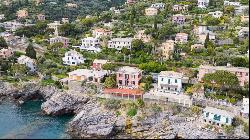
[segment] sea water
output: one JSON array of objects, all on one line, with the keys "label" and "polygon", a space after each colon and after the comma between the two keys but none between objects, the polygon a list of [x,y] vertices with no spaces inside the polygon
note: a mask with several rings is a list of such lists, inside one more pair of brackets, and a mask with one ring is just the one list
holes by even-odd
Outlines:
[{"label": "sea water", "polygon": [[42,102],[40,101],[29,101],[25,103],[20,106],[18,106],[14,103],[9,101],[3,101],[0,105],[0,139],[5,139],[3,138],[10,139],[68,139],[71,137],[65,133],[66,126],[72,117],[73,116],[63,116],[53,117],[41,114],[41,106]]}]

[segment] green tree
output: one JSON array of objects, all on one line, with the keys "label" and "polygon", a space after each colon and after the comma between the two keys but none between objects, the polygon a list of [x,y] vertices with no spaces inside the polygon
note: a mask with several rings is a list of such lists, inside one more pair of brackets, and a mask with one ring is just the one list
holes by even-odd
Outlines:
[{"label": "green tree", "polygon": [[115,70],[117,67],[117,65],[112,63],[107,63],[102,66],[102,67],[104,70],[115,71]]},{"label": "green tree", "polygon": [[5,48],[9,47],[8,46],[4,38],[2,37],[0,37],[0,49]]},{"label": "green tree", "polygon": [[63,47],[63,43],[61,42],[56,42],[58,43],[53,43],[53,44],[48,46],[47,48],[51,54],[52,53],[54,55],[58,56],[59,50],[59,49]]},{"label": "green tree", "polygon": [[143,49],[145,45],[142,40],[136,39],[132,41],[132,46],[131,50],[134,52],[136,52],[142,50],[143,50]]},{"label": "green tree", "polygon": [[208,48],[208,44],[210,40],[209,37],[209,33],[208,33],[205,40],[204,47],[207,48]]},{"label": "green tree", "polygon": [[105,79],[104,86],[106,88],[114,88],[116,85],[116,80],[112,77],[108,77]]},{"label": "green tree", "polygon": [[217,71],[213,73],[211,73],[205,74],[202,80],[203,80],[205,84],[211,87],[215,87],[215,88],[223,90],[228,89],[234,89],[239,87],[239,81],[236,75],[231,73],[227,71],[224,71],[221,70]]},{"label": "green tree", "polygon": [[26,49],[25,52],[26,52],[26,56],[27,56],[33,59],[36,59],[36,52],[32,44],[30,43]]},{"label": "green tree", "polygon": [[21,81],[21,77],[25,75],[26,75],[26,74],[28,71],[28,67],[26,65],[20,64],[15,64],[11,66],[11,72],[17,80],[18,78],[20,82]]},{"label": "green tree", "polygon": [[247,67],[248,65],[248,63],[246,59],[242,57],[236,57],[231,60],[231,64],[236,67]]}]

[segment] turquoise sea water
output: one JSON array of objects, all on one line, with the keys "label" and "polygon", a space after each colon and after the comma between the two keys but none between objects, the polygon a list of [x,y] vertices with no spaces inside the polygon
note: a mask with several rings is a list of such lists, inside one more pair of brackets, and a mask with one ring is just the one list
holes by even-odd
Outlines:
[{"label": "turquoise sea water", "polygon": [[4,101],[0,106],[0,139],[6,138],[9,139],[33,139],[31,138],[38,139],[51,139],[70,138],[65,132],[66,125],[68,121],[72,118],[72,116],[68,116],[52,117],[41,114],[41,101],[30,101],[20,106],[16,106],[15,104],[8,101]]}]

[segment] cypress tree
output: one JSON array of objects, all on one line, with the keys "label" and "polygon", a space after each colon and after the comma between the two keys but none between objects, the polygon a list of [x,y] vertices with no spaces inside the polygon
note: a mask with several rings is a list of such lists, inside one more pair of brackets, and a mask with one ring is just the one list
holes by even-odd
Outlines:
[{"label": "cypress tree", "polygon": [[207,48],[208,47],[209,39],[209,33],[208,33],[205,40],[204,47]]},{"label": "cypress tree", "polygon": [[25,51],[26,52],[26,56],[27,56],[33,59],[36,59],[36,52],[32,44],[29,44]]},{"label": "cypress tree", "polygon": [[0,37],[0,49],[5,48],[9,47],[8,46],[4,38],[2,37]]}]

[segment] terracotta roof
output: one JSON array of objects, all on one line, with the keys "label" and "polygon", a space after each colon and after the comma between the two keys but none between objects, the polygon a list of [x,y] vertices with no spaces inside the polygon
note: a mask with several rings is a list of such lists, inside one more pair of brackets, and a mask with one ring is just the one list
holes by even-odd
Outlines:
[{"label": "terracotta roof", "polygon": [[127,94],[132,95],[142,95],[143,93],[144,92],[139,89],[122,89],[114,88],[112,89],[104,89],[104,93],[106,94],[117,93]]}]

